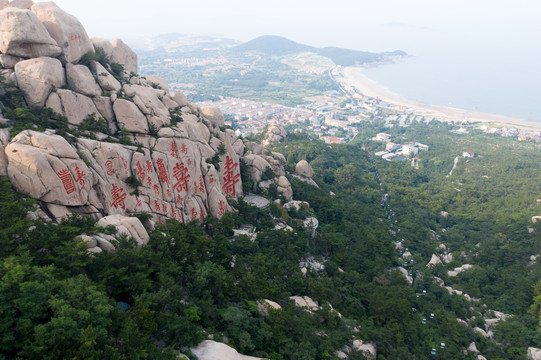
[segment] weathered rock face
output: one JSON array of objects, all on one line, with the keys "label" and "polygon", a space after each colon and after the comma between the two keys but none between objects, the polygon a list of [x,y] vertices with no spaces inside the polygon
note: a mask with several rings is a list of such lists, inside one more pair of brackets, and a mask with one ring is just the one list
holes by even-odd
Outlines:
[{"label": "weathered rock face", "polygon": [[24,93],[27,103],[32,106],[42,107],[53,88],[61,87],[65,82],[64,70],[59,60],[47,57],[38,57],[40,58],[31,59],[19,62],[15,65],[15,73],[17,77],[17,82],[19,87]]},{"label": "weathered rock face", "polygon": [[5,54],[17,56],[25,58],[32,58],[44,56],[49,57],[58,57],[61,53],[61,49],[53,38],[49,34],[46,28],[32,11],[19,9],[14,7],[9,7],[0,11],[0,52]]},{"label": "weathered rock face", "polygon": [[265,138],[262,142],[262,146],[267,146],[273,143],[275,143],[283,141],[287,135],[286,131],[283,127],[274,125],[269,127],[266,134],[265,133]]},{"label": "weathered rock face", "polygon": [[94,177],[84,162],[78,156],[75,150],[69,145],[65,139],[59,136],[46,134],[30,131],[26,131],[16,136],[5,149],[8,160],[8,174],[13,184],[18,190],[44,202],[67,206],[82,206],[88,202],[89,193],[94,182]]},{"label": "weathered rock face", "polygon": [[541,360],[541,349],[536,348],[532,347],[529,347],[527,357],[528,355],[528,360]]},{"label": "weathered rock face", "polygon": [[313,170],[310,164],[305,160],[301,160],[296,164],[295,177],[302,181],[314,186],[318,187],[317,183],[312,179],[312,178],[314,174]]},{"label": "weathered rock face", "polygon": [[154,88],[158,88],[165,91],[167,93],[169,93],[169,86],[166,80],[155,75],[146,75],[145,77],[148,83]]},{"label": "weathered rock face", "polygon": [[191,348],[191,352],[200,360],[262,360],[264,359],[244,355],[240,354],[234,349],[225,344],[216,342],[211,340],[206,340],[197,346],[198,347]]},{"label": "weathered rock face", "polygon": [[[100,115],[94,103],[91,98],[73,91],[64,89],[57,89],[56,92],[60,100],[60,104],[61,108],[57,112],[67,117],[69,124],[78,125],[90,114],[94,113]],[[54,109],[56,105],[49,105],[49,100],[47,106],[48,106]]]},{"label": "weathered rock face", "polygon": [[[21,9],[31,9],[32,5],[34,4],[32,0],[11,0],[13,1],[9,2],[9,6]],[[6,0],[5,2],[7,7],[8,5],[8,1]]]},{"label": "weathered rock face", "polygon": [[111,42],[112,48],[112,52],[110,56],[110,61],[124,65],[124,69],[128,74],[132,72],[137,74],[137,57],[136,53],[127,46],[122,40],[118,39],[113,39]]},{"label": "weathered rock face", "polygon": [[202,107],[201,110],[202,115],[207,119],[215,126],[219,127],[225,125],[224,118],[224,116],[219,108],[215,107],[208,106],[206,107]]},{"label": "weathered rock face", "polygon": [[94,47],[81,23],[73,16],[60,9],[54,2],[41,2],[33,5],[32,10],[38,18],[45,26],[50,35],[62,49],[62,53],[59,59],[64,63],[77,63],[83,55],[89,52],[94,52]]},{"label": "weathered rock face", "polygon": [[119,81],[110,74],[99,62],[93,61],[92,66],[93,71],[97,78],[99,84],[101,88],[105,91],[112,91],[116,92],[121,89],[121,85]]},{"label": "weathered rock face", "polygon": [[[121,215],[111,215],[103,218],[98,221],[97,226],[100,227],[106,227],[113,224],[117,229],[117,233],[127,235],[128,237],[132,237],[141,245],[148,243],[150,238],[144,227],[138,218],[132,217],[128,217]],[[97,238],[98,242],[101,240]]]},{"label": "weathered rock face", "polygon": [[[207,215],[220,217],[230,210],[227,199],[243,196],[242,181],[240,174],[241,160],[248,164],[250,173],[259,183],[267,169],[272,169],[265,180],[290,201],[293,194],[284,170],[285,158],[278,153],[256,155],[247,152],[244,144],[231,129],[224,129],[224,115],[216,108],[200,108],[189,103],[181,93],[170,96],[166,82],[156,77],[145,79],[124,74],[121,83],[101,64],[92,61],[89,66],[77,64],[82,55],[98,47],[103,48],[111,61],[123,64],[128,72],[137,72],[137,57],[121,40],[94,39],[90,41],[78,20],[61,10],[53,3],[36,3],[31,10],[8,8],[0,11],[0,61],[13,67],[2,71],[7,81],[16,80],[28,106],[49,107],[56,113],[52,117],[57,120],[66,117],[69,129],[80,130],[78,139],[69,134],[62,137],[49,130],[43,133],[27,129],[10,140],[9,129],[0,129],[0,174],[7,174],[17,190],[39,200],[44,210],[40,216],[49,214],[56,220],[68,217],[73,211],[115,226],[122,232],[134,237],[142,244],[146,241],[141,228],[126,215],[145,212],[152,215],[154,223],[170,219],[184,222],[204,220]],[[106,237],[89,239],[89,252],[113,251]],[[171,126],[171,111],[175,111],[183,119]],[[99,120],[100,116],[106,119],[110,135]],[[87,129],[79,128],[84,120]],[[0,118],[8,125],[11,120]],[[70,89],[65,89],[66,79]]]},{"label": "weathered rock face", "polygon": [[113,107],[114,112],[119,126],[121,130],[126,130],[132,132],[139,133],[143,134],[148,133],[149,128],[147,119],[135,104],[129,101],[123,99],[119,99],[114,102]]},{"label": "weathered rock face", "polygon": [[314,174],[313,170],[310,164],[305,160],[300,160],[296,165],[296,172],[295,170],[296,175],[307,178],[312,178]]},{"label": "weathered rock face", "polygon": [[102,92],[100,88],[96,83],[94,78],[88,67],[81,65],[74,65],[69,62],[66,66],[66,74],[67,82],[71,89],[78,93],[89,96],[99,96]]}]

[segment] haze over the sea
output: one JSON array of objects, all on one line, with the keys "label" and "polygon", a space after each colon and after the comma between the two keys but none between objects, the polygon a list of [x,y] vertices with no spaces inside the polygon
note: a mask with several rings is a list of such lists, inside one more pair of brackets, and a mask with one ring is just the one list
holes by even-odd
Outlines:
[{"label": "haze over the sea", "polygon": [[419,102],[522,118],[541,122],[541,73],[541,23],[539,19],[541,4],[540,0],[408,0],[384,0],[368,2],[364,1],[336,0],[331,3],[321,0],[277,0],[270,2],[203,0],[189,3],[166,0],[145,1],[141,0],[120,0],[113,2],[105,0],[82,1],[56,0],[57,4],[80,19],[91,36],[110,38],[119,37],[128,40],[133,36],[149,36],[174,32],[186,34],[212,34],[247,41],[262,35],[278,35],[313,46],[335,46],[359,50],[380,51],[403,50],[415,56],[392,65],[365,70],[367,76],[409,99]]},{"label": "haze over the sea", "polygon": [[465,24],[463,26],[434,24],[423,27],[413,27],[395,24],[380,27],[377,44],[372,44],[358,36],[359,47],[363,46],[373,49],[385,48],[385,43],[398,43],[394,36],[400,36],[401,48],[414,56],[386,65],[361,69],[362,73],[392,91],[414,101],[426,104],[445,106],[479,112],[490,113],[541,122],[541,46],[535,44],[541,39],[541,30],[527,24],[511,27],[482,27],[481,23],[475,29]]}]

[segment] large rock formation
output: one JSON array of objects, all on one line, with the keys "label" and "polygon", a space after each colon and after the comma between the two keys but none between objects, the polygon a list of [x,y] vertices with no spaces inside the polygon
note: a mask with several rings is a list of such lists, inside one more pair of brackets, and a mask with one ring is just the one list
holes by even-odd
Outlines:
[{"label": "large rock formation", "polygon": [[312,179],[314,172],[310,164],[305,160],[300,160],[296,165],[295,172],[294,176],[300,180],[314,186],[318,187],[317,183]]},{"label": "large rock formation", "polygon": [[73,16],[60,9],[54,2],[40,2],[32,5],[32,11],[36,14],[38,18],[44,25],[50,35],[62,49],[60,60],[64,63],[76,63],[80,60],[82,56],[89,52],[94,52],[94,47],[81,23]]},{"label": "large rock formation", "polygon": [[[47,107],[53,109],[55,121],[62,121],[64,115],[70,130],[79,130],[78,137],[68,134],[60,136],[52,129],[42,133],[29,128],[10,139],[8,129],[0,131],[0,174],[7,174],[17,190],[39,200],[49,216],[57,220],[67,217],[73,212],[89,215],[117,227],[121,233],[129,234],[142,244],[146,242],[140,228],[136,231],[126,215],[145,212],[151,214],[155,223],[169,219],[184,221],[202,220],[209,214],[219,218],[230,209],[227,198],[243,196],[240,162],[246,163],[255,189],[268,189],[272,186],[289,201],[294,195],[284,170],[285,158],[280,154],[261,152],[253,154],[231,129],[224,128],[224,117],[219,109],[211,107],[200,108],[188,102],[183,94],[170,95],[166,81],[157,77],[140,78],[128,73],[137,71],[137,56],[120,40],[89,39],[80,22],[50,2],[33,4],[29,2],[24,10],[8,7],[0,11],[0,61],[14,68],[6,70],[6,80],[16,80],[27,104],[33,107]],[[103,65],[95,61],[76,64],[86,52],[94,52],[94,46],[102,48],[111,61],[124,65],[123,78],[113,76],[110,64]],[[105,246],[93,246],[94,252],[111,249]],[[176,114],[172,124],[172,110]]]},{"label": "large rock formation", "polygon": [[27,10],[18,9],[14,7],[9,7],[0,11],[0,53],[27,58],[34,58],[43,56],[50,57],[58,57],[61,53],[61,49],[53,38],[49,34],[46,28],[40,21],[34,12]]},{"label": "large rock formation", "polygon": [[23,92],[27,103],[32,106],[42,107],[53,88],[62,87],[65,83],[65,73],[60,61],[56,59],[48,57],[40,57],[18,62],[15,66],[15,72],[17,79],[17,83],[19,87]]},{"label": "large rock formation", "polygon": [[264,359],[244,355],[240,354],[234,349],[225,344],[216,342],[211,340],[206,340],[197,346],[191,349],[191,353],[196,356],[200,360],[262,360]]}]

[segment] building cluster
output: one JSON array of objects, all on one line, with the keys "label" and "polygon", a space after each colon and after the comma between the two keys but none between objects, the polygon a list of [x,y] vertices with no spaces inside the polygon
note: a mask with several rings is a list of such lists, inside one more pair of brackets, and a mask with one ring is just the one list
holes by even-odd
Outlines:
[{"label": "building cluster", "polygon": [[506,137],[516,137],[520,141],[530,141],[541,142],[541,132],[539,131],[534,132],[530,131],[523,131],[525,130],[520,131],[515,128],[509,128],[505,127],[501,128],[491,127],[484,125],[477,127],[477,129],[485,133],[494,134],[500,135]]},{"label": "building cluster", "polygon": [[267,126],[276,125],[283,125],[294,124],[298,128],[313,133],[326,143],[333,144],[346,142],[357,134],[358,130],[350,126],[349,121],[344,121],[342,112],[333,104],[328,104],[324,106],[312,104],[305,107],[291,107],[275,104],[262,103],[254,101],[235,98],[226,98],[219,101],[207,101],[198,103],[199,106],[214,106],[219,108],[223,113],[231,116],[233,120],[234,124],[230,121],[225,123],[234,127],[240,135],[247,136],[259,132]]},{"label": "building cluster", "polygon": [[405,161],[407,157],[414,156],[420,151],[429,151],[429,146],[421,143],[415,142],[411,142],[407,144],[401,144],[395,143],[391,141],[391,135],[384,133],[379,133],[371,140],[377,141],[386,142],[386,146],[385,151],[379,151],[374,154],[388,161],[396,160],[401,161]]}]

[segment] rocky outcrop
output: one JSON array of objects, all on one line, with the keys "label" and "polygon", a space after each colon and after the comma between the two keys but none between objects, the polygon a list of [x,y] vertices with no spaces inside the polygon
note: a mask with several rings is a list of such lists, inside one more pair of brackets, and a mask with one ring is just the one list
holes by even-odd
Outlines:
[{"label": "rocky outcrop", "polygon": [[310,164],[305,160],[301,160],[296,164],[295,173],[295,177],[302,181],[314,186],[318,187],[317,183],[312,179],[314,172]]},{"label": "rocky outcrop", "polygon": [[121,64],[123,65],[125,70],[128,74],[131,73],[137,73],[137,57],[136,53],[127,46],[122,40],[118,39],[113,39],[111,42],[112,47],[112,51],[109,57],[110,61]]},{"label": "rocky outcrop", "polygon": [[220,127],[225,125],[225,123],[224,116],[219,108],[210,106],[206,106],[208,107],[203,107],[200,109],[203,116],[212,123],[213,126]]},{"label": "rocky outcrop", "polygon": [[57,107],[55,95],[51,94],[52,98],[48,99],[46,106],[53,108],[60,114],[66,117],[69,123],[75,125],[79,125],[88,115],[93,113],[99,115],[101,115],[91,98],[82,94],[70,90],[62,89],[58,89],[55,91],[60,101],[60,109],[55,109]]},{"label": "rocky outcrop", "polygon": [[92,60],[92,68],[93,72],[97,78],[100,87],[105,91],[111,91],[116,92],[121,89],[121,85],[119,81],[110,73],[98,62]]},{"label": "rocky outcrop", "polygon": [[9,7],[0,11],[0,53],[26,58],[49,57],[56,57],[60,55],[62,51],[58,44],[49,34],[46,28],[38,18],[34,12],[13,7]]},{"label": "rocky outcrop", "polygon": [[[0,61],[14,68],[3,70],[7,81],[15,80],[24,95],[24,100],[29,107],[47,107],[53,110],[52,118],[60,122],[66,116],[69,130],[78,136],[67,134],[60,136],[51,129],[43,133],[28,129],[10,140],[9,129],[0,129],[0,174],[7,174],[17,190],[40,201],[45,214],[57,221],[75,212],[99,219],[114,216],[117,227],[144,243],[146,239],[131,230],[119,217],[144,212],[151,214],[153,223],[162,223],[169,219],[186,222],[203,220],[208,214],[219,218],[229,210],[228,199],[243,196],[242,181],[240,174],[241,161],[245,162],[257,189],[273,189],[290,201],[293,195],[290,183],[285,176],[285,158],[279,153],[265,153],[260,145],[260,155],[247,151],[243,140],[238,138],[232,129],[224,128],[224,117],[219,109],[211,107],[200,108],[188,102],[181,92],[171,96],[166,81],[157,77],[141,78],[128,73],[137,71],[137,56],[120,40],[89,39],[78,20],[57,7],[53,2],[32,4],[31,10],[8,8],[0,11]],[[103,49],[109,60],[126,66],[120,81],[112,75],[110,64],[103,65],[95,61],[77,63],[85,53],[94,51],[94,47]],[[101,246],[91,246],[93,252],[113,250],[102,238]],[[1,118],[2,122],[9,124],[10,120]],[[175,123],[170,122],[175,111]]]},{"label": "rocky outcrop", "polygon": [[291,296],[290,299],[294,301],[296,306],[302,307],[307,309],[310,312],[319,310],[319,307],[310,297],[306,296]]},{"label": "rocky outcrop", "polygon": [[287,134],[286,130],[283,127],[274,125],[268,128],[264,139],[262,142],[262,146],[267,146],[274,143],[281,142],[286,138]]},{"label": "rocky outcrop", "polygon": [[82,56],[89,52],[94,52],[94,47],[83,26],[75,17],[62,10],[53,2],[40,2],[32,5],[32,11],[36,14],[38,18],[45,26],[50,35],[62,49],[60,60],[64,63],[76,63],[80,60]]},{"label": "rocky outcrop", "polygon": [[196,356],[200,360],[264,360],[264,359],[248,356],[240,354],[234,349],[225,344],[216,342],[211,340],[205,340],[196,347],[191,348],[191,353]]},{"label": "rocky outcrop", "polygon": [[310,164],[305,160],[300,160],[296,165],[296,167],[295,171],[296,175],[307,178],[312,178],[314,174],[313,170]]},{"label": "rocky outcrop", "polygon": [[432,254],[431,261],[430,259],[429,263],[425,266],[430,267],[442,264],[442,262],[438,256],[434,254]]},{"label": "rocky outcrop", "polygon": [[528,350],[527,356],[528,360],[541,360],[541,349],[536,348],[532,347],[529,347]]},{"label": "rocky outcrop", "polygon": [[369,359],[375,359],[376,357],[376,348],[374,344],[370,343],[364,343],[363,341],[359,340],[354,340],[352,346],[353,349],[357,351],[361,352]]},{"label": "rocky outcrop", "polygon": [[[98,221],[97,226],[100,227],[106,227],[110,225],[114,226],[117,230],[117,234],[123,234],[129,237],[133,237],[139,245],[147,244],[149,240],[149,236],[144,227],[138,218],[132,217],[128,217],[121,215],[117,214],[104,217]],[[97,238],[98,242],[102,239]]]},{"label": "rocky outcrop", "polygon": [[465,264],[461,266],[454,269],[455,270],[448,271],[448,276],[451,277],[455,277],[462,272],[467,270],[473,267],[473,265],[469,264]]},{"label": "rocky outcrop", "polygon": [[269,309],[280,310],[283,308],[277,303],[273,301],[267,299],[263,299],[263,300],[257,302],[257,306],[258,312],[267,317],[269,313]]},{"label": "rocky outcrop", "polygon": [[115,114],[116,119],[120,129],[128,131],[137,133],[144,134],[148,133],[149,129],[148,123],[147,119],[137,106],[132,102],[123,99],[119,99],[114,102],[113,106],[113,110]]},{"label": "rocky outcrop", "polygon": [[48,57],[41,57],[18,62],[15,66],[15,71],[18,86],[23,92],[27,103],[31,106],[42,107],[53,88],[62,87],[65,83],[65,79],[64,70],[60,61],[56,59]]},{"label": "rocky outcrop", "polygon": [[66,73],[67,83],[71,89],[78,93],[91,97],[98,96],[102,94],[102,90],[96,82],[89,68],[83,65],[74,65],[69,62],[66,66]]}]

